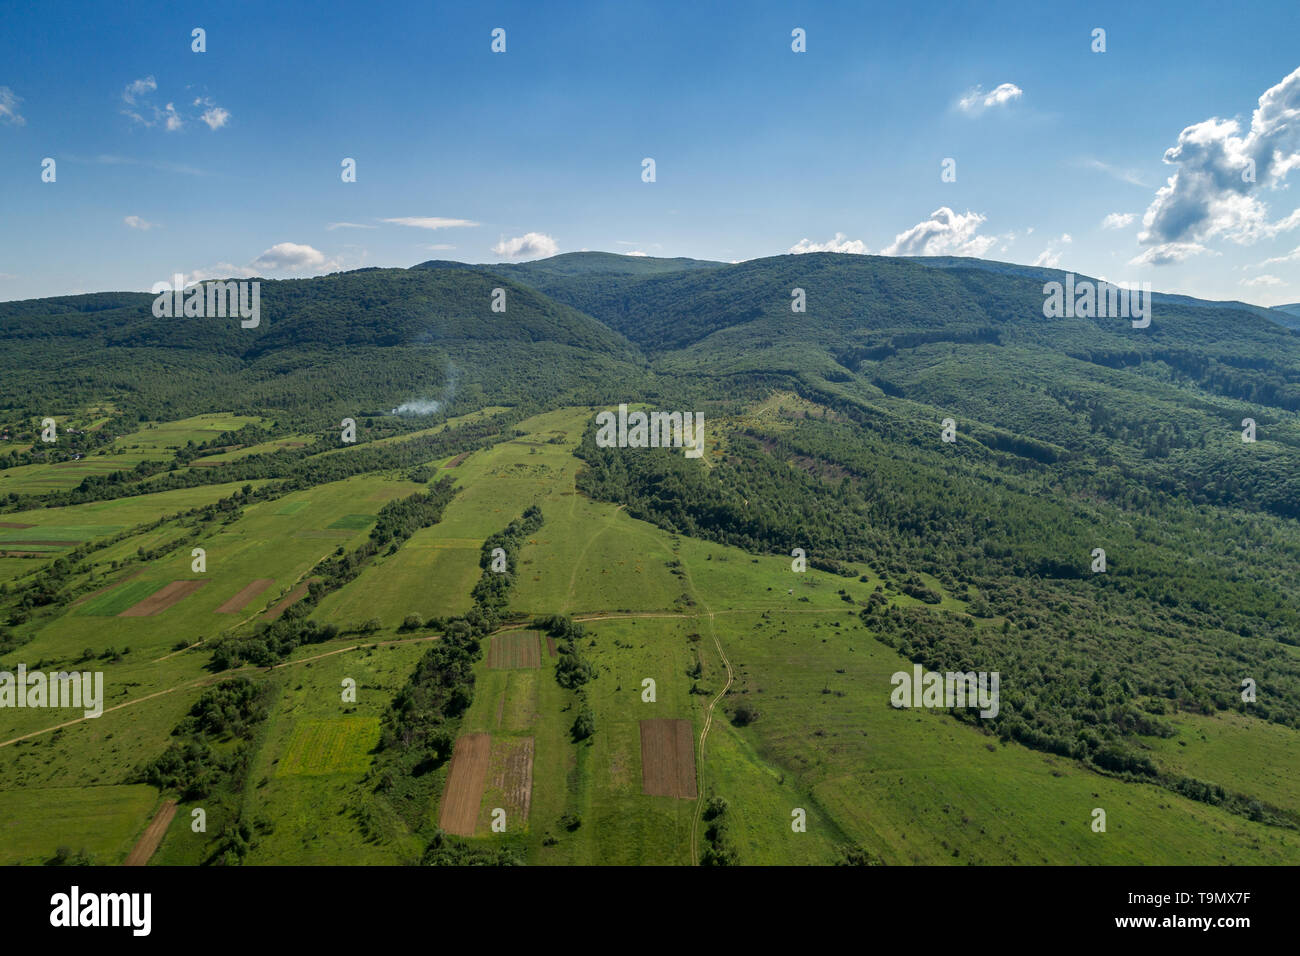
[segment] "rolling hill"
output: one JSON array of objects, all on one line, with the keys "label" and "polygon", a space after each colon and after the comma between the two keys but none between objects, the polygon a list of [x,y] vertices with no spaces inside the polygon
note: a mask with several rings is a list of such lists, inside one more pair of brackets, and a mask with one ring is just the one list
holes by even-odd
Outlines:
[{"label": "rolling hill", "polygon": [[[1258,308],[1157,295],[1147,329],[1120,318],[1044,318],[1042,284],[1059,273],[983,262],[814,254],[732,264],[582,252],[513,266],[434,262],[263,284],[260,328],[220,319],[154,319],[149,295],[112,293],[0,304],[6,372],[0,391],[0,664],[104,668],[115,712],[57,733],[44,712],[6,712],[0,732],[0,807],[46,815],[104,857],[124,856],[151,796],[208,802],[223,825],[198,842],[172,827],[158,854],[163,862],[332,862],[362,845],[367,862],[440,862],[507,850],[530,862],[831,862],[840,854],[888,862],[1243,862],[1250,846],[1270,862],[1297,862],[1300,790],[1274,767],[1300,743],[1300,337]],[[707,453],[596,447],[594,414],[621,402],[704,414]],[[890,707],[890,674],[912,668],[1001,673],[1001,710],[985,719],[966,707],[923,712]],[[645,715],[688,724],[700,787],[692,798],[641,791]],[[104,835],[67,822],[81,812],[80,779],[105,789]],[[496,806],[528,822],[496,844],[488,821]],[[788,844],[790,807],[806,809],[815,838]],[[459,803],[460,843],[435,831],[452,794]],[[1112,837],[1095,840],[1088,814],[1099,804],[1112,815]],[[359,676],[360,700],[340,710],[338,682]],[[13,852],[34,861],[58,849],[26,840]],[[647,674],[659,681],[659,709],[638,697]],[[58,419],[60,442],[38,440],[43,417]],[[356,444],[339,439],[345,416],[359,420]],[[509,556],[503,578],[490,571],[494,546]],[[208,571],[192,571],[191,547],[206,548]],[[482,766],[481,804],[465,775]],[[391,411],[424,398],[420,415]]]}]

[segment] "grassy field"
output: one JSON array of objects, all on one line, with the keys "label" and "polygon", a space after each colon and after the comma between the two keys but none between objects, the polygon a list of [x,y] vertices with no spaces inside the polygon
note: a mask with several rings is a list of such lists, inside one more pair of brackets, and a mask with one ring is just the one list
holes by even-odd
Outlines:
[{"label": "grassy field", "polygon": [[[418,855],[418,849],[404,827],[363,782],[379,733],[379,718],[428,646],[419,641],[337,654],[287,666],[274,674],[281,689],[251,767],[243,798],[244,816],[261,822],[261,831],[247,861],[253,864],[396,864]],[[356,682],[356,703],[342,701],[342,687],[345,677]],[[322,653],[318,648],[304,650],[307,658]]]},{"label": "grassy field", "polygon": [[298,722],[277,770],[277,775],[306,775],[311,776],[336,773],[362,773],[371,764],[370,751],[379,740],[379,722],[377,717],[353,717]]},{"label": "grassy field", "polygon": [[158,802],[158,793],[154,788],[143,785],[0,790],[0,865],[46,863],[61,846],[75,853],[86,851],[98,865],[119,865],[132,847]]},{"label": "grassy field", "polygon": [[[1300,863],[1300,836],[1156,788],[1104,776],[1069,760],[1007,744],[938,710],[892,708],[890,676],[911,663],[874,638],[857,614],[878,586],[894,605],[919,603],[890,590],[865,566],[850,577],[792,569],[789,555],[762,555],[670,534],[575,493],[576,444],[593,411],[566,408],[526,420],[516,438],[462,459],[430,462],[460,488],[437,525],[420,530],[321,603],[312,617],[352,627],[377,617],[379,632],[297,649],[283,667],[239,672],[273,685],[271,713],[259,730],[243,791],[209,806],[208,833],[194,834],[183,803],[153,863],[194,864],[210,860],[220,830],[239,811],[255,830],[249,864],[401,863],[417,861],[423,848],[367,781],[383,713],[436,634],[396,631],[406,615],[447,618],[469,610],[482,542],[536,503],[545,523],[521,548],[509,611],[522,615],[570,614],[588,629],[579,646],[597,674],[580,692],[562,689],[544,642],[538,668],[476,666],[475,696],[459,732],[491,734],[491,760],[473,844],[514,846],[531,864],[690,864],[700,804],[714,795],[727,800],[727,836],[742,864],[833,863],[842,845],[858,844],[888,863]],[[176,520],[145,532],[138,526],[230,494],[240,486],[214,486],[5,516],[27,528],[0,527],[0,542],[35,541],[54,556],[81,542],[132,532],[90,558],[92,567],[74,581],[82,599],[53,620],[39,619],[17,658],[32,666],[104,670],[106,713],[86,721],[80,711],[0,710],[0,820],[6,820],[0,862],[41,862],[63,844],[117,863],[146,825],[160,797],[152,788],[127,783],[136,767],[166,749],[174,727],[206,686],[222,678],[205,670],[206,648],[176,649],[251,621],[300,583],[323,556],[363,542],[382,504],[424,487],[396,475],[369,474],[248,505],[237,519],[208,527],[194,544],[207,550],[207,571],[193,572],[188,541],[147,563],[135,557],[188,533]],[[1292,770],[1300,734],[1246,716],[1172,716],[1177,736],[1147,741],[1157,765],[1300,811],[1300,784]],[[696,753],[700,801],[643,794],[639,726],[647,717],[689,720]],[[238,426],[231,419],[207,416],[134,435],[130,451],[164,450],[185,436]],[[151,618],[117,616],[170,582],[202,579],[206,586]],[[237,614],[215,610],[252,580],[274,581]],[[527,752],[533,756],[527,812],[509,773]],[[43,566],[38,559],[2,558],[0,581],[22,578]],[[595,735],[577,743],[571,729],[584,701],[594,714]],[[728,679],[719,648],[730,662],[734,686],[716,706],[702,751],[708,709]],[[951,611],[965,611],[965,599],[923,576]],[[742,727],[731,720],[740,701],[750,704],[758,718]],[[798,405],[787,395],[754,410],[758,416]],[[507,809],[507,832],[491,832],[492,809]],[[1093,809],[1106,810],[1107,832],[1091,831]],[[806,813],[806,833],[790,828],[795,810]],[[341,698],[348,677],[358,688],[355,704]],[[646,679],[654,681],[655,701],[643,700]],[[447,766],[432,771],[440,794]]]},{"label": "grassy field", "polygon": [[189,441],[197,444],[214,439],[224,432],[262,422],[259,418],[218,413],[202,415],[172,422],[148,423],[138,430],[117,438],[103,449],[75,461],[21,466],[0,472],[0,494],[13,493],[39,495],[76,488],[87,475],[104,475],[133,468],[142,461],[170,461]]},{"label": "grassy field", "polygon": [[230,462],[255,455],[270,454],[299,447],[315,445],[316,435],[290,435],[265,442],[251,445],[194,459],[190,467],[199,467]]},{"label": "grassy field", "polygon": [[1215,782],[1229,789],[1257,795],[1275,806],[1300,813],[1300,775],[1297,771],[1297,735],[1286,728],[1235,713],[1223,713],[1218,715],[1178,714],[1169,719],[1178,732],[1175,737],[1151,740],[1154,759],[1161,768],[1196,778],[1204,776],[1212,768]]},{"label": "grassy field", "polygon": [[[377,509],[393,497],[418,491],[419,484],[377,476],[366,476],[324,485],[280,499],[248,505],[240,519],[192,542],[206,551],[206,572],[193,572],[191,548],[188,544],[142,567],[138,575],[83,603],[40,631],[24,651],[31,657],[75,660],[87,648],[98,652],[107,647],[130,647],[135,654],[157,657],[169,652],[181,636],[192,641],[213,636],[252,618],[287,595],[319,561],[340,546],[351,548],[366,537],[374,514],[359,516],[361,507]],[[205,581],[201,589],[158,614],[136,619],[115,616],[141,599],[177,579]],[[216,614],[215,610],[253,580],[268,578],[275,581],[242,612],[234,615]],[[142,542],[131,540],[97,558],[104,562],[133,553]],[[150,540],[174,540],[180,529],[168,528]],[[302,504],[286,515],[286,505]]]}]

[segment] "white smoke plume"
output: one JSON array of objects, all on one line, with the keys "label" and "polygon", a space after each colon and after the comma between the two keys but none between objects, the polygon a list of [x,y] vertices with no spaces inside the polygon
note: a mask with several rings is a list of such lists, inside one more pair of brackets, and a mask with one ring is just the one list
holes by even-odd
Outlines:
[{"label": "white smoke plume", "polygon": [[437,414],[449,405],[456,393],[460,378],[459,369],[452,363],[448,371],[447,382],[438,398],[418,398],[407,401],[391,410],[390,414],[402,416],[428,416]]}]

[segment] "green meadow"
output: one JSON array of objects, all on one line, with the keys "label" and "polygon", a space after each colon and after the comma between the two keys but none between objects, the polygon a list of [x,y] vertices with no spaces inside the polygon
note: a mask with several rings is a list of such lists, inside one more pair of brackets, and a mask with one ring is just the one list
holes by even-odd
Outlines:
[{"label": "green meadow", "polygon": [[[994,737],[942,710],[892,708],[890,676],[912,664],[876,638],[858,614],[878,589],[888,604],[918,606],[864,566],[847,576],[793,568],[791,555],[762,555],[670,533],[576,492],[576,447],[593,410],[569,407],[520,422],[515,437],[450,464],[450,456],[426,463],[459,488],[438,523],[377,554],[356,578],[324,598],[312,616],[351,629],[378,618],[379,630],[297,649],[275,669],[245,667],[234,673],[270,683],[269,714],[257,729],[239,792],[181,805],[153,864],[211,863],[225,825],[238,818],[253,829],[247,864],[411,863],[424,846],[377,793],[371,773],[382,716],[437,632],[398,630],[407,615],[443,619],[469,611],[482,543],[534,504],[545,522],[521,547],[508,611],[518,618],[567,613],[587,628],[579,646],[596,676],[578,691],[562,689],[544,643],[539,668],[475,668],[475,697],[458,730],[492,734],[492,760],[472,846],[508,844],[533,864],[692,864],[707,842],[700,809],[713,796],[727,801],[725,839],[742,864],[828,864],[851,844],[890,864],[1300,863],[1300,834],[1129,781]],[[304,580],[322,558],[364,542],[382,505],[423,488],[404,474],[375,472],[244,505],[239,516],[195,527],[173,516],[238,491],[241,482],[9,515],[28,528],[0,528],[0,550],[47,547],[51,556],[121,533],[123,540],[93,553],[72,579],[78,598],[52,618],[32,618],[30,640],[4,662],[104,671],[104,715],[25,709],[0,712],[0,862],[41,863],[62,846],[120,863],[166,793],[131,781],[136,768],[167,748],[177,725],[204,689],[233,675],[211,673],[203,641],[248,625]],[[1298,734],[1283,727],[1232,714],[1172,716],[1175,736],[1147,741],[1159,768],[1256,795],[1278,808],[1300,813],[1300,787],[1292,770]],[[698,800],[644,795],[639,722],[650,717],[689,720],[697,764]],[[123,452],[153,452],[254,420],[204,416],[130,435]],[[530,739],[534,750],[527,817],[499,783],[505,754]],[[151,617],[120,616],[173,581],[203,582],[199,589]],[[24,580],[43,565],[35,559],[3,558],[0,583]],[[218,608],[252,581],[273,581],[241,610],[218,614]],[[807,408],[779,395],[751,411],[758,420]],[[967,595],[948,593],[933,576],[921,575],[948,611],[965,612]],[[584,703],[594,716],[595,735],[575,742],[573,723]],[[491,830],[492,810],[510,806],[504,835]],[[193,809],[207,812],[206,833],[189,827]],[[193,547],[205,549],[206,571],[194,570]],[[440,795],[449,767],[430,770]],[[1091,827],[1097,809],[1105,811],[1105,833]],[[436,824],[440,799],[433,799],[425,820]],[[158,558],[137,557],[181,540]]]},{"label": "green meadow", "polygon": [[95,863],[103,865],[119,864],[124,860],[159,801],[155,788],[142,785],[122,786],[78,786],[58,788],[0,790],[0,865],[46,863],[61,847],[76,853],[87,852]]},{"label": "green meadow", "polygon": [[217,438],[224,432],[262,422],[260,418],[217,413],[201,415],[179,421],[147,423],[138,430],[118,437],[105,447],[79,459],[47,464],[26,465],[0,471],[0,494],[12,493],[38,495],[76,488],[86,476],[108,474],[133,468],[142,461],[169,461],[190,442],[197,444]]}]

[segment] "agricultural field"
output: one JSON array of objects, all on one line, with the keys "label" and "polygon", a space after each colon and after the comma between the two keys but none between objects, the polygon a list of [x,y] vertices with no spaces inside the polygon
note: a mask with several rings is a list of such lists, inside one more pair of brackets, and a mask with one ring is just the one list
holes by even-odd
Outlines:
[{"label": "agricultural field", "polygon": [[222,414],[207,414],[172,422],[155,422],[144,424],[140,429],[118,437],[101,449],[77,459],[47,464],[26,465],[0,471],[0,494],[20,494],[39,495],[76,488],[87,476],[106,475],[120,471],[129,471],[143,461],[168,462],[189,443],[199,444],[216,438],[225,432],[236,430],[247,424],[260,424],[262,420],[254,417]]},{"label": "agricultural field", "polygon": [[[143,823],[158,803],[157,792],[147,785],[46,788],[35,790],[3,789],[0,795],[0,865],[45,863],[61,850],[87,854],[96,863],[110,865],[122,863],[143,829]],[[57,833],[58,845],[51,849],[49,836]]]},{"label": "agricultural field", "polygon": [[535,668],[540,667],[542,635],[534,630],[510,631],[491,636],[487,653],[487,666],[491,669]]},{"label": "agricultural field", "polygon": [[[237,821],[249,831],[246,864],[413,863],[435,827],[484,852],[502,846],[533,864],[691,864],[722,853],[741,864],[829,864],[850,845],[887,864],[1232,863],[1296,863],[1300,844],[1289,832],[1153,786],[1124,781],[999,738],[943,712],[890,707],[891,675],[912,665],[863,622],[863,607],[925,608],[926,603],[866,564],[796,570],[791,556],[764,554],[670,532],[577,491],[577,444],[591,409],[547,412],[518,424],[513,439],[426,463],[458,488],[437,521],[375,555],[354,578],[323,596],[311,617],[342,629],[326,643],[297,647],[274,667],[208,668],[210,643],[279,618],[304,597],[321,561],[367,541],[381,508],[426,486],[396,471],[361,475],[243,504],[229,518],[198,525],[175,516],[235,494],[242,485],[209,486],[21,514],[0,527],[0,543],[60,553],[105,541],[75,577],[77,598],[51,620],[36,619],[23,652],[27,661],[105,671],[104,717],[64,716],[57,730],[44,710],[5,711],[0,740],[0,808],[62,821],[99,793],[103,822],[65,827],[70,848],[124,861],[165,799],[179,800],[150,864],[209,864],[229,853],[217,836]],[[470,611],[483,542],[535,504],[544,521],[518,549],[505,622],[482,642],[470,705],[456,723],[454,755],[429,771],[430,800],[417,827],[374,787],[384,715],[439,631],[405,622],[452,618]],[[237,676],[267,687],[267,713],[247,739],[248,765],[236,789],[199,801],[138,781],[137,767],[164,750],[198,696]],[[1283,809],[1300,810],[1300,799],[1286,769],[1295,733],[1248,717],[1180,714],[1172,737],[1151,742],[1161,769],[1247,789]],[[559,683],[564,649],[531,619],[566,614],[586,630],[575,643],[592,676],[577,690]],[[972,594],[921,571],[932,606],[970,619],[976,632],[1003,626],[1001,616],[972,617]],[[41,862],[59,848],[29,839],[12,844],[10,862]],[[787,397],[756,408],[752,419],[776,424],[799,406]],[[193,833],[187,823],[200,806],[209,815],[207,833]],[[19,582],[30,557],[0,563]],[[1088,826],[1098,808],[1107,812],[1107,833]],[[595,732],[578,736],[578,713],[589,713]],[[192,547],[204,548],[206,569],[194,571]]]}]

